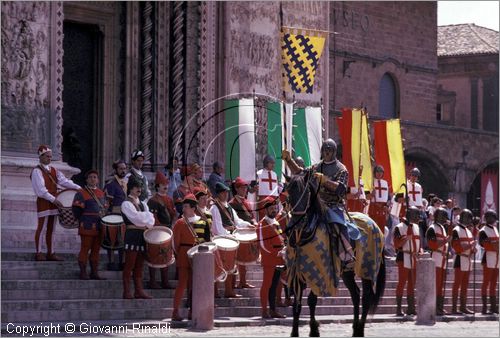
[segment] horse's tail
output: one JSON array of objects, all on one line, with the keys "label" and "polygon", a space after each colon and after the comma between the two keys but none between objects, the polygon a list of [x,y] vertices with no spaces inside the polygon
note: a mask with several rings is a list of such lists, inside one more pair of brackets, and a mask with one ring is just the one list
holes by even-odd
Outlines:
[{"label": "horse's tail", "polygon": [[376,310],[384,294],[386,281],[386,273],[385,254],[385,250],[382,250],[382,258],[381,263],[377,277],[375,294],[373,296],[372,301],[372,305],[370,308],[370,312],[373,314]]}]

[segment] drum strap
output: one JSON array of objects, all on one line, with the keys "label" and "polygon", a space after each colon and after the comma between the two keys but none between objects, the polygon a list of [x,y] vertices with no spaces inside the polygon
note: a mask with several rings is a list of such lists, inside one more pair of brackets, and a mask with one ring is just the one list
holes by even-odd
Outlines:
[{"label": "drum strap", "polygon": [[38,166],[42,172],[43,172],[48,175],[49,179],[57,186],[59,187],[58,183],[57,182],[57,178],[54,178],[51,173],[50,171],[46,170],[43,166],[39,164]]},{"label": "drum strap", "polygon": [[253,216],[250,210],[248,209],[246,204],[243,198],[237,195],[235,197],[236,201],[240,203],[241,206],[243,211],[247,214],[248,217],[253,218]]},{"label": "drum strap", "polygon": [[198,245],[202,242],[200,242],[198,237],[193,227],[187,218],[184,215],[182,216],[188,228],[188,229],[191,233],[194,238],[196,243],[195,245]]},{"label": "drum strap", "polygon": [[105,208],[101,202],[97,197],[93,191],[87,186],[85,186],[85,189],[94,200],[95,200],[99,207],[101,213],[105,213]]},{"label": "drum strap", "polygon": [[[221,204],[219,200],[215,199],[215,203],[216,203],[219,210],[224,213],[226,217],[230,220],[231,224],[231,226],[236,227],[232,216],[229,215],[229,213],[225,207]],[[228,207],[231,209],[232,208],[228,203]]]}]

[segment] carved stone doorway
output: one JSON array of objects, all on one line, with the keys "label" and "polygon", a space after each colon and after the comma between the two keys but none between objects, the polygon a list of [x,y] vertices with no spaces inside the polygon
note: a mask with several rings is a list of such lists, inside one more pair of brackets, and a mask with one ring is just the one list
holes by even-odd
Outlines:
[{"label": "carved stone doorway", "polygon": [[64,50],[63,65],[64,69],[63,80],[63,125],[62,132],[63,140],[62,145],[63,161],[74,167],[81,169],[81,173],[72,177],[79,185],[84,184],[84,174],[90,169],[95,168],[96,162],[96,150],[97,132],[101,129],[97,127],[97,115],[100,110],[98,106],[102,101],[100,84],[103,83],[98,79],[103,75],[99,73],[102,68],[102,39],[97,25],[77,23],[64,21],[64,37],[63,46]]}]

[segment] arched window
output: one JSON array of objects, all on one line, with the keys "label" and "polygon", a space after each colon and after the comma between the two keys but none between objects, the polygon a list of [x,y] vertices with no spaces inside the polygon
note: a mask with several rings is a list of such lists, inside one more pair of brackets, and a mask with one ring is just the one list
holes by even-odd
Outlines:
[{"label": "arched window", "polygon": [[389,73],[385,73],[382,78],[380,82],[379,101],[379,116],[383,118],[397,118],[399,115],[399,98],[398,87],[394,78]]}]

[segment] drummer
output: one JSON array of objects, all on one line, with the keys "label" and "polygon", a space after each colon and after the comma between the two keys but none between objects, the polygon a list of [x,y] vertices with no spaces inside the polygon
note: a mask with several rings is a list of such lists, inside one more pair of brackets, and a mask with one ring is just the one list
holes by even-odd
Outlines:
[{"label": "drummer", "polygon": [[[255,228],[252,224],[246,221],[242,220],[228,202],[229,190],[230,190],[225,184],[218,182],[215,186],[216,197],[214,200],[214,204],[210,210],[213,218],[212,231],[213,235],[228,235],[237,228]],[[238,298],[242,296],[234,293],[233,284],[234,274],[228,274],[225,283],[225,298]]]},{"label": "drummer", "polygon": [[[279,282],[282,269],[277,268],[286,265],[280,253],[284,246],[284,240],[279,222],[276,219],[278,212],[277,199],[270,196],[264,199],[262,205],[267,215],[259,222],[257,229],[258,240],[260,244],[261,262],[263,269],[263,279],[260,294],[262,313],[262,318],[284,318],[285,316],[276,311],[276,290]],[[270,310],[269,312],[267,308],[268,301]]]},{"label": "drummer", "polygon": [[[147,202],[148,206],[155,217],[155,226],[162,226],[172,228],[172,224],[175,222],[177,217],[173,201],[167,194],[169,184],[169,180],[162,172],[157,171],[155,179],[155,186],[156,194]],[[149,282],[149,287],[152,289],[169,289],[173,288],[169,285],[168,278],[168,267],[162,268],[159,269],[161,274],[161,287],[156,281],[156,272],[157,268],[149,267],[149,273],[150,277]]]},{"label": "drummer", "polygon": [[[81,189],[81,187],[65,177],[63,173],[50,165],[52,157],[52,150],[46,145],[40,145],[38,149],[39,163],[33,170],[30,176],[33,189],[37,197],[36,202],[38,221],[38,225],[35,234],[35,240],[36,252],[34,257],[35,261],[61,261],[62,259],[53,252],[52,244],[52,236],[56,217],[59,213],[58,208],[64,206],[56,198],[58,186],[69,189]],[[46,224],[46,236],[47,256],[40,252],[40,234]]]},{"label": "drummer", "polygon": [[211,230],[212,224],[212,215],[208,207],[209,199],[209,191],[201,187],[198,187],[194,189],[194,194],[198,202],[197,211],[196,209],[196,214],[208,222]]},{"label": "drummer", "polygon": [[[125,161],[120,159],[114,162],[112,166],[114,171],[114,175],[105,185],[104,189],[109,205],[108,212],[111,214],[121,215],[121,205],[127,196],[127,182],[125,178],[127,170],[127,165]],[[113,271],[119,271],[123,270],[122,264],[123,260],[123,247],[118,250],[118,262],[116,265],[114,250],[109,249],[107,250],[108,258],[108,270]]]},{"label": "drummer", "polygon": [[[143,187],[142,182],[132,176],[128,179],[127,188],[128,196],[121,206],[121,210],[124,222],[126,226],[125,239],[125,265],[123,271],[123,299],[130,299],[134,298],[151,299],[151,297],[143,291],[143,266],[145,258],[146,244],[144,238],[144,230],[153,227],[155,222],[154,216],[149,210],[147,204],[139,200]],[[135,290],[134,297],[130,291],[130,280],[133,269],[133,274]]]},{"label": "drummer", "polygon": [[173,229],[173,247],[176,259],[176,265],[178,269],[178,283],[175,291],[172,318],[173,321],[182,321],[183,319],[179,314],[179,308],[183,294],[186,288],[188,289],[188,300],[189,312],[188,319],[191,319],[191,284],[192,274],[191,265],[187,253],[190,248],[201,243],[210,241],[210,228],[208,223],[199,216],[195,214],[198,204],[196,197],[192,194],[188,194],[183,198],[182,207],[183,215],[175,223]]},{"label": "drummer", "polygon": [[85,280],[89,279],[86,269],[90,250],[91,279],[101,280],[106,278],[100,277],[98,273],[99,253],[102,237],[102,232],[103,228],[101,222],[101,217],[105,215],[108,206],[104,192],[97,187],[99,180],[98,172],[95,170],[90,170],[85,174],[86,184],[84,188],[80,189],[74,198],[72,209],[75,218],[79,220],[79,228],[78,233],[81,238],[81,246],[78,258],[80,270],[80,279]]},{"label": "drummer", "polygon": [[[246,198],[247,196],[249,183],[244,180],[240,177],[237,177],[233,183],[233,188],[236,193],[229,203],[229,204],[236,212],[239,218],[251,224],[255,227],[257,226],[257,222],[253,214],[250,204]],[[238,269],[240,278],[238,288],[242,289],[245,288],[255,288],[255,286],[247,283],[246,278],[246,265],[238,265]]]}]

